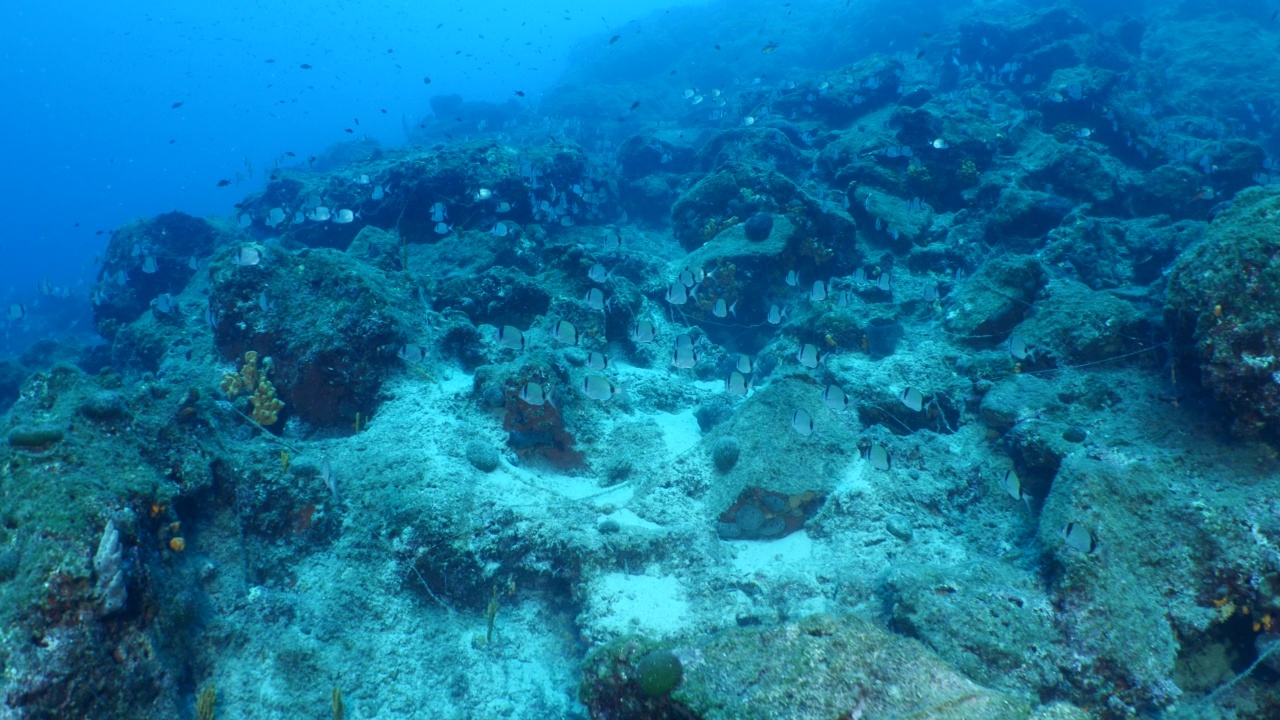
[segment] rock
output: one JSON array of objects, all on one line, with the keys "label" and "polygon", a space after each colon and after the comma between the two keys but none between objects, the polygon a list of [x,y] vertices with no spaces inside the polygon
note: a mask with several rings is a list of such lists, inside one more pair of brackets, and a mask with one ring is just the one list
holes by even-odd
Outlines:
[{"label": "rock", "polygon": [[913,536],[913,525],[910,519],[905,516],[896,514],[889,516],[886,520],[886,528],[890,534],[904,541],[910,541]]},{"label": "rock", "polygon": [[126,579],[119,533],[113,521],[108,521],[93,560],[93,564],[96,581],[95,588],[101,603],[100,613],[103,617],[123,610],[127,600]]},{"label": "rock", "polygon": [[1280,438],[1280,338],[1274,331],[1280,324],[1280,239],[1275,232],[1275,216],[1280,213],[1280,185],[1246,189],[1236,196],[1230,208],[1218,215],[1206,231],[1204,240],[1181,255],[1170,274],[1165,311],[1166,321],[1175,336],[1175,348],[1189,340],[1195,344],[1194,358],[1200,364],[1200,380],[1227,409],[1235,435],[1249,437],[1265,434]]},{"label": "rock", "polygon": [[498,450],[490,444],[481,440],[472,440],[466,447],[466,456],[469,462],[477,469],[487,473],[497,469],[500,463],[500,458]]},{"label": "rock", "polygon": [[764,212],[758,212],[749,217],[744,224],[743,229],[745,235],[748,240],[752,242],[762,242],[768,239],[773,227],[773,217],[772,213]]},{"label": "rock", "polygon": [[[771,627],[732,627],[673,646],[659,646],[633,637],[622,638],[589,653],[579,694],[592,716],[624,720],[663,717],[699,718],[705,720],[770,717],[792,720],[813,720],[848,717],[852,708],[867,718],[910,717],[945,717],[951,720],[1025,720],[1031,716],[1027,701],[980,686],[961,675],[918,642],[889,633],[861,617],[817,615]],[[643,685],[638,672],[641,667],[654,670],[644,673]],[[667,690],[655,697],[651,690]]]},{"label": "rock", "polygon": [[11,447],[32,451],[43,450],[62,441],[64,437],[64,432],[61,428],[50,425],[40,425],[38,426],[20,426],[12,429],[8,434],[8,442]]}]

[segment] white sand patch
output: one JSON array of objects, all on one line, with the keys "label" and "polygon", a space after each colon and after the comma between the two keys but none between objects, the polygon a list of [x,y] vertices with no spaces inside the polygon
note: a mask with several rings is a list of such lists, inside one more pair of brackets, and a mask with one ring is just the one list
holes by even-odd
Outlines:
[{"label": "white sand patch", "polygon": [[677,578],[670,576],[629,575],[622,572],[604,575],[592,582],[589,591],[587,617],[593,635],[601,638],[639,632],[654,637],[667,637],[687,629],[686,622],[689,611],[685,590]]},{"label": "white sand patch", "polygon": [[609,516],[601,515],[599,521],[607,517],[611,518],[617,522],[620,528],[642,528],[648,530],[662,530],[662,526],[644,519],[640,517],[630,510],[624,508],[613,512]]},{"label": "white sand patch", "polygon": [[781,539],[769,541],[731,541],[736,553],[733,562],[734,567],[740,574],[772,576],[795,572],[797,568],[809,563],[813,559],[814,543],[803,529]]},{"label": "white sand patch", "polygon": [[661,429],[663,440],[670,457],[674,458],[694,447],[699,441],[701,432],[692,408],[675,414],[659,413],[651,416]]}]

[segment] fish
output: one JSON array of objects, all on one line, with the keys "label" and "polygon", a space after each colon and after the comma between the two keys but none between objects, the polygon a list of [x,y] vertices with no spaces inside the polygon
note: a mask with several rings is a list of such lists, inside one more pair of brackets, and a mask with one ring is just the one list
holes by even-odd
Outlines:
[{"label": "fish", "polygon": [[857,284],[862,284],[866,282],[866,273],[864,268],[858,268],[855,272],[853,276],[853,281]]},{"label": "fish", "polygon": [[766,45],[762,47],[761,52],[766,54],[771,53],[777,49],[780,45],[775,41],[769,41]]},{"label": "fish", "polygon": [[334,218],[334,222],[338,224],[347,224],[353,222],[355,216],[352,210],[348,209],[340,209],[336,218]]},{"label": "fish", "polygon": [[798,273],[794,270],[789,270],[785,276],[785,280],[786,284],[793,287],[797,287],[799,283]]},{"label": "fish", "polygon": [[267,225],[273,228],[285,221],[285,213],[283,208],[276,207],[270,210],[268,214]]},{"label": "fish", "polygon": [[906,407],[917,412],[921,411],[923,407],[923,395],[918,389],[911,387],[907,387],[898,397]]},{"label": "fish", "polygon": [[829,385],[824,389],[822,397],[824,404],[829,408],[838,412],[846,410],[851,402],[846,392],[840,387],[836,385]]},{"label": "fish", "polygon": [[231,181],[226,179],[222,179],[217,182],[217,187],[226,187],[230,185]]},{"label": "fish", "polygon": [[242,267],[255,266],[259,264],[261,260],[261,252],[255,248],[248,246],[241,246],[236,252],[232,259],[232,264]]},{"label": "fish", "polygon": [[568,345],[576,345],[578,341],[578,334],[574,325],[566,320],[561,320],[556,323],[553,333],[554,338],[560,343]]},{"label": "fish", "polygon": [[727,305],[724,298],[717,299],[712,311],[714,316],[720,318],[724,318],[731,314],[736,318],[736,306],[738,302],[736,299],[731,305]]},{"label": "fish", "polygon": [[605,311],[611,301],[606,301],[605,297],[602,290],[598,288],[590,288],[586,293],[584,297],[584,301],[592,310]]},{"label": "fish", "polygon": [[679,369],[689,369],[695,367],[700,360],[700,356],[696,349],[690,345],[682,347],[678,345],[673,351],[672,358],[672,365]]},{"label": "fish", "polygon": [[1022,484],[1018,475],[1013,469],[1007,469],[1002,477],[1001,484],[1006,493],[1016,500],[1024,500],[1026,497]]},{"label": "fish", "polygon": [[538,406],[546,404],[550,399],[549,395],[539,383],[529,381],[523,385],[518,395],[521,400],[531,405]]},{"label": "fish", "polygon": [[940,149],[938,150],[948,149],[949,145],[945,139],[941,138],[936,138],[938,139],[933,140],[931,144],[934,149]]},{"label": "fish", "polygon": [[608,359],[604,354],[597,351],[590,351],[588,354],[587,367],[596,371],[603,371],[608,367],[609,363]]},{"label": "fish", "polygon": [[401,347],[397,353],[397,357],[406,362],[414,364],[422,362],[427,357],[427,350],[424,346],[417,344],[406,344]]},{"label": "fish", "polygon": [[739,372],[749,376],[753,371],[753,363],[751,358],[744,354],[739,353],[735,362],[735,369]]},{"label": "fish", "polygon": [[[665,295],[666,301],[673,305],[683,305],[687,303],[690,295],[686,287],[683,283],[676,281],[669,286]],[[696,300],[696,291],[692,294]]]},{"label": "fish", "polygon": [[486,201],[492,197],[492,191],[487,188],[480,188],[473,196],[474,201]]},{"label": "fish", "polygon": [[606,270],[603,265],[596,263],[588,270],[588,278],[595,282],[603,283],[611,280],[612,274],[611,272]]},{"label": "fish", "polygon": [[784,310],[782,310],[774,303],[770,308],[766,319],[769,324],[778,325],[785,320],[786,315]]},{"label": "fish", "polygon": [[376,201],[383,199],[385,195],[385,190],[383,185],[380,184],[375,186],[371,194],[371,200]]},{"label": "fish", "polygon": [[812,286],[810,294],[810,300],[813,302],[822,302],[827,296],[827,290],[822,280],[815,280]]},{"label": "fish", "polygon": [[797,360],[805,367],[812,369],[816,368],[821,360],[816,346],[810,343],[804,343],[797,353]]},{"label": "fish", "polygon": [[599,401],[608,400],[621,390],[606,378],[600,375],[590,374],[584,377],[581,386],[581,390],[588,398]]},{"label": "fish", "polygon": [[497,339],[499,344],[510,349],[523,350],[526,346],[526,341],[523,332],[513,326],[505,325],[498,332]]},{"label": "fish", "polygon": [[620,250],[622,247],[622,239],[620,233],[614,229],[609,231],[606,231],[603,237],[603,246],[604,250]]},{"label": "fish", "polygon": [[892,286],[890,273],[885,272],[880,274],[877,280],[877,286],[881,291],[886,292],[891,291]]},{"label": "fish", "polygon": [[307,70],[313,69],[311,65],[307,63],[303,63],[301,64],[300,65],[300,69]]},{"label": "fish", "polygon": [[436,202],[431,207],[431,220],[434,222],[440,222],[448,219],[447,208],[442,202]]},{"label": "fish", "polygon": [[452,230],[452,226],[443,222],[438,222],[434,228],[435,233],[439,235],[446,235]]},{"label": "fish", "polygon": [[158,264],[153,256],[148,255],[144,259],[142,267],[142,271],[147,274],[155,274],[158,270]]},{"label": "fish", "polygon": [[494,237],[504,237],[508,235],[508,228],[506,224],[501,222],[499,222],[494,225],[491,232]]},{"label": "fish", "polygon": [[340,497],[336,485],[336,474],[333,470],[327,458],[323,458],[320,472],[320,476],[323,481],[330,492],[335,501],[340,501]]},{"label": "fish", "polygon": [[1067,522],[1061,530],[1065,545],[1086,554],[1093,553],[1097,548],[1096,538],[1091,530],[1076,522]]},{"label": "fish", "polygon": [[651,321],[641,320],[633,324],[630,330],[629,336],[632,341],[638,344],[646,344],[654,342],[657,336],[656,329]]},{"label": "fish", "polygon": [[610,39],[608,43],[609,44],[611,45],[615,43],[619,40],[621,39],[621,35],[613,35]]},{"label": "fish", "polygon": [[791,426],[796,432],[805,437],[812,435],[815,426],[813,421],[808,412],[802,409],[796,409],[793,413],[791,421]]},{"label": "fish", "polygon": [[1010,335],[1007,345],[1010,355],[1017,360],[1022,360],[1027,359],[1030,353],[1029,345],[1018,335]]},{"label": "fish", "polygon": [[505,201],[501,201],[495,208],[495,212],[500,213],[505,213],[510,211],[512,207],[511,203]]},{"label": "fish", "polygon": [[151,302],[151,306],[158,311],[164,314],[171,314],[177,309],[177,305],[170,293],[163,293]]},{"label": "fish", "polygon": [[27,312],[25,306],[20,303],[10,304],[7,310],[7,317],[12,321],[20,320],[26,316]]},{"label": "fish", "polygon": [[924,302],[932,304],[938,300],[938,291],[936,285],[928,284],[924,288],[922,294],[922,298]]},{"label": "fish", "polygon": [[877,443],[870,446],[867,452],[867,458],[869,462],[874,469],[885,471],[889,470],[891,465],[891,459],[888,450],[882,445]]},{"label": "fish", "polygon": [[308,214],[308,218],[314,221],[319,222],[329,221],[331,215],[330,208],[323,206],[317,206]]},{"label": "fish", "polygon": [[259,305],[264,312],[272,312],[276,307],[275,303],[269,300],[268,293],[265,288],[261,293],[259,299]]},{"label": "fish", "polygon": [[745,375],[737,371],[733,371],[726,380],[725,387],[727,393],[740,397],[744,397],[749,393],[751,386]]},{"label": "fish", "polygon": [[180,101],[179,102],[175,102],[171,104],[171,109],[177,109],[183,106],[184,102]]},{"label": "fish", "polygon": [[251,228],[253,221],[252,215],[245,213],[238,216],[238,227],[241,229]]},{"label": "fish", "polygon": [[640,101],[636,101],[631,104],[630,109],[632,112],[640,106]]}]

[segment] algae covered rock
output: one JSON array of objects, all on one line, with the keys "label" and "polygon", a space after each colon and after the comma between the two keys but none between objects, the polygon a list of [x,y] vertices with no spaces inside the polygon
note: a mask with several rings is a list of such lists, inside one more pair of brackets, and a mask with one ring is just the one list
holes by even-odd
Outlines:
[{"label": "algae covered rock", "polygon": [[[623,638],[592,651],[585,663],[580,695],[593,717],[620,720],[658,718],[695,718],[699,720],[835,720],[852,717],[925,717],[950,720],[1022,720],[1031,716],[1026,702],[983,687],[956,672],[917,642],[896,636],[859,617],[818,615],[770,628],[735,628],[680,644],[659,646],[634,638]],[[667,694],[647,692],[672,687]]]},{"label": "algae covered rock", "polygon": [[1206,231],[1204,240],[1184,253],[1176,263],[1169,281],[1165,314],[1175,337],[1194,344],[1193,360],[1198,364],[1202,382],[1232,415],[1231,428],[1239,436],[1274,435],[1280,430],[1280,338],[1275,331],[1280,325],[1280,236],[1275,229],[1280,213],[1280,187],[1271,186],[1246,190],[1238,194],[1232,206],[1218,216]]}]

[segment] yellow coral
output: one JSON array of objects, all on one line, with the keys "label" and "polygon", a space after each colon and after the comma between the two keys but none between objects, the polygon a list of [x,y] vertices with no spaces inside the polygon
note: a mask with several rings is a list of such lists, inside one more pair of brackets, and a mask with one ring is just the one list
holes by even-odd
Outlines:
[{"label": "yellow coral", "polygon": [[274,424],[277,420],[278,413],[284,406],[283,402],[277,399],[274,385],[266,378],[265,368],[260,369],[258,365],[258,352],[249,350],[244,356],[244,364],[239,373],[224,373],[220,387],[230,400],[244,393],[251,393],[250,400],[253,407],[252,419],[261,425],[266,426]]}]

